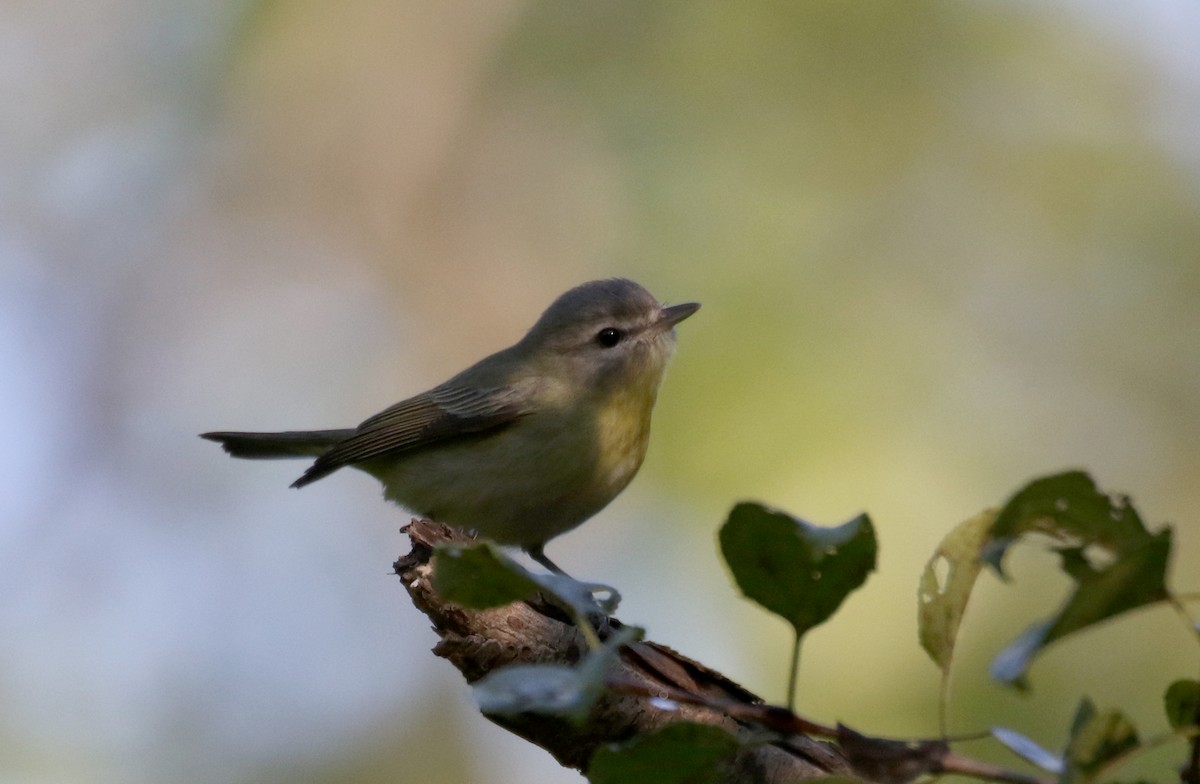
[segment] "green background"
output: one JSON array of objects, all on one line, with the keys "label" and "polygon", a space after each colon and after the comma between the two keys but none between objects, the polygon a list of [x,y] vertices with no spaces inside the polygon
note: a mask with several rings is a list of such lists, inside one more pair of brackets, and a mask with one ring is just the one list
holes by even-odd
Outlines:
[{"label": "green background", "polygon": [[[784,698],[789,628],[741,600],[717,557],[716,531],[735,501],[755,498],[826,525],[869,511],[881,542],[879,569],[830,622],[806,638],[798,704],[813,719],[901,737],[936,733],[937,671],[916,645],[916,578],[944,532],[1037,475],[1084,466],[1104,489],[1131,492],[1149,524],[1179,523],[1177,588],[1194,590],[1200,486],[1200,70],[1194,44],[1200,16],[1193,3],[1051,4],[975,2],[233,3],[111,0],[10,6],[0,13],[0,79],[8,108],[0,133],[0,401],[7,423],[0,557],[0,774],[21,781],[573,782],[580,778],[477,716],[458,674],[427,652],[436,639],[387,570],[404,548],[404,514],[381,502],[373,479],[345,472],[297,493],[286,488],[302,465],[235,463],[194,435],[204,430],[346,427],[515,340],[558,293],[589,278],[628,275],[668,302],[701,301],[705,308],[679,328],[679,349],[662,391],[644,472],[610,509],[548,549],[566,570],[622,589],[621,617],[777,702]],[[1194,675],[1194,644],[1171,613],[1156,609],[1063,643],[1032,668],[1033,695],[1020,697],[986,682],[987,656],[1067,594],[1049,555],[1017,554],[1008,589],[986,575],[964,625],[950,724],[956,733],[1004,723],[1058,749],[1080,696],[1127,709],[1146,735],[1166,729],[1159,696],[1173,678]],[[1147,760],[1143,774],[1163,781],[1181,755],[1177,748]]]}]

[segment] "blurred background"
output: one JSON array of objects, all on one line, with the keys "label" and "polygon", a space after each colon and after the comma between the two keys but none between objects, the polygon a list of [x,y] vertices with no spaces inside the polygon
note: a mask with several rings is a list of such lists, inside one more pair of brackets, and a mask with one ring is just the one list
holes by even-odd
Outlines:
[{"label": "blurred background", "polygon": [[[1200,100],[1200,10],[1193,2],[762,2],[448,3],[51,0],[0,9],[0,398],[6,433],[0,478],[0,782],[579,782],[581,777],[479,717],[457,671],[428,652],[436,639],[390,572],[407,515],[382,501],[373,479],[345,471],[300,492],[287,489],[303,464],[235,462],[195,435],[203,430],[345,427],[516,340],[557,293],[588,279],[628,275],[668,302],[698,300],[661,393],[649,458],[632,488],[585,527],[553,543],[549,554],[572,573],[618,585],[626,597],[619,616],[775,701],[784,699],[789,628],[740,599],[717,555],[715,532],[736,500],[757,498],[824,525],[869,511],[882,539],[879,571],[804,648],[798,700],[806,716],[900,737],[936,733],[937,671],[916,646],[916,577],[945,531],[1042,473],[1083,466],[1105,489],[1130,493],[1150,524],[1177,523],[1176,587],[1195,591],[1200,540]],[[986,575],[966,621],[950,709],[953,732],[1005,723],[1059,749],[1079,697],[1127,709],[1146,736],[1165,731],[1159,695],[1174,678],[1195,676],[1195,641],[1171,612],[1156,608],[1058,645],[1033,667],[1031,695],[1008,693],[986,680],[989,655],[1066,595],[1048,554],[1018,554],[1011,587]],[[1136,774],[1165,781],[1184,754],[1177,745],[1145,758]],[[967,750],[1010,760],[981,743]]]}]

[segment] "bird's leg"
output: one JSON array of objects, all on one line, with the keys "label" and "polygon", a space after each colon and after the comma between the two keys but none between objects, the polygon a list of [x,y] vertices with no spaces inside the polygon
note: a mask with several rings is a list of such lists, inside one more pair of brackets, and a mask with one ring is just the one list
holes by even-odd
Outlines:
[{"label": "bird's leg", "polygon": [[526,545],[523,549],[533,560],[545,567],[553,573],[564,576],[569,577],[567,573],[555,564],[544,552],[544,544]]},{"label": "bird's leg", "polygon": [[[609,614],[614,611],[620,600],[620,594],[614,587],[597,583],[583,583],[570,576],[545,555],[542,544],[523,546],[524,551],[534,560],[548,569],[553,575],[548,586],[552,593],[567,591],[565,595],[574,596],[574,600],[553,596],[546,597],[550,602],[566,612],[574,621],[589,642],[589,648],[596,649],[599,645],[599,639],[594,631],[606,626]],[[591,606],[585,608],[581,601]],[[566,581],[566,586],[557,581]],[[606,598],[598,598],[598,593]]]}]

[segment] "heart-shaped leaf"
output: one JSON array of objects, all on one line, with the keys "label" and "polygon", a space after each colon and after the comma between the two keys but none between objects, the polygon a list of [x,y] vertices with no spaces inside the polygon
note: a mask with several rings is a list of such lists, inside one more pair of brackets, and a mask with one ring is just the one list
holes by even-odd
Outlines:
[{"label": "heart-shaped leaf", "polygon": [[865,513],[837,527],[819,527],[758,503],[744,502],[735,506],[719,535],[723,555],[739,587],[746,596],[789,622],[799,636],[829,618],[850,592],[861,586],[876,564],[877,544],[870,519]]}]

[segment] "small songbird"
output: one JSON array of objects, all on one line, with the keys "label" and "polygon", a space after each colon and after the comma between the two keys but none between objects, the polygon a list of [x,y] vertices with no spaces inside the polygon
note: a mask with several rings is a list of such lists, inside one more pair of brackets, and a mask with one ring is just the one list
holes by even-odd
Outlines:
[{"label": "small songbird", "polygon": [[626,487],[641,466],[647,449],[652,409],[676,338],[674,326],[697,311],[699,303],[664,306],[640,285],[624,278],[587,282],[559,296],[517,344],[492,354],[433,389],[395,404],[352,429],[275,432],[208,432],[201,437],[220,443],[231,456],[254,459],[313,457],[317,458],[291,487],[302,487],[348,465],[363,470],[383,482],[385,497],[426,518],[477,532],[500,543],[516,545],[553,572],[563,572],[543,553],[545,543],[592,517]]}]

